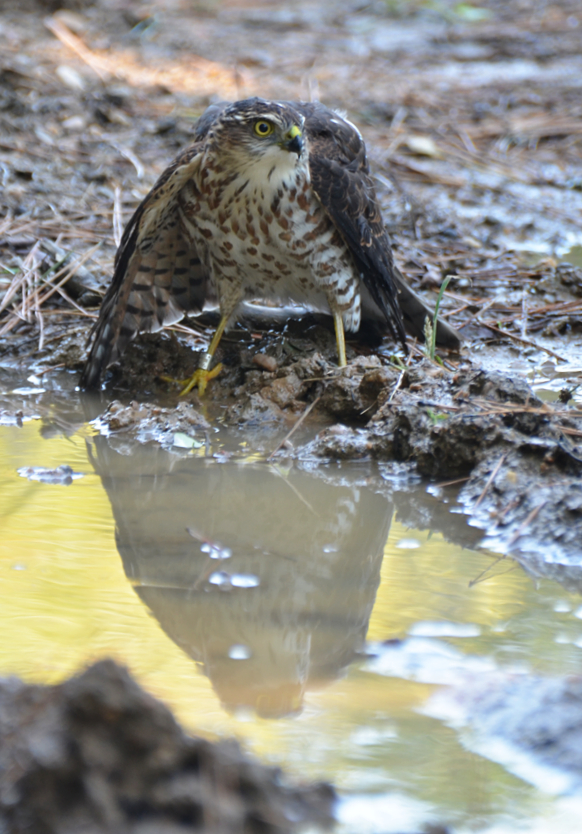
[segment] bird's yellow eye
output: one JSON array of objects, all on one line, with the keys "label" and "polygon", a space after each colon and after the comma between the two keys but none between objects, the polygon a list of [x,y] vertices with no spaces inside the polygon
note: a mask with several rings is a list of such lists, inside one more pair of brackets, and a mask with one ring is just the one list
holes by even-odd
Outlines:
[{"label": "bird's yellow eye", "polygon": [[261,137],[266,137],[272,134],[274,130],[274,125],[269,122],[262,120],[255,122],[254,129],[255,134]]}]

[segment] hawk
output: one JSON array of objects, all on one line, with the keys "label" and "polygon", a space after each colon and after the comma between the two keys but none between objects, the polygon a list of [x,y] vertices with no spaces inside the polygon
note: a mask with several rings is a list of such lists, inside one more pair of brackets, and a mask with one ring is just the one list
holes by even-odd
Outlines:
[{"label": "hawk", "polygon": [[[346,366],[345,332],[388,332],[406,348],[405,328],[422,338],[425,318],[433,315],[408,287],[394,264],[388,234],[384,228],[362,137],[351,121],[319,103],[281,102],[253,98],[210,106],[197,122],[194,143],[182,152],[162,175],[137,209],[126,227],[116,256],[114,274],[92,333],[94,341],[80,382],[83,388],[97,387],[105,368],[117,359],[139,331],[154,331],[180,320],[188,312],[202,310],[206,301],[217,300],[222,318],[210,344],[182,394],[197,386],[201,394],[219,368],[210,369],[220,339],[244,300],[259,299],[296,302],[333,315],[339,365]],[[461,343],[455,331],[440,321],[436,340],[452,348]]]}]

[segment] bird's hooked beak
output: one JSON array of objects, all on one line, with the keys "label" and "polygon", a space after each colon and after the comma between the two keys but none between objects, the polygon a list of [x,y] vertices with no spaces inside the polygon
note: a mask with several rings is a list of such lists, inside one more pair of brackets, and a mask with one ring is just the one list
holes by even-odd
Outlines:
[{"label": "bird's hooked beak", "polygon": [[301,157],[304,147],[304,141],[302,133],[298,126],[293,125],[285,135],[282,147],[288,151],[297,154],[298,157]]}]

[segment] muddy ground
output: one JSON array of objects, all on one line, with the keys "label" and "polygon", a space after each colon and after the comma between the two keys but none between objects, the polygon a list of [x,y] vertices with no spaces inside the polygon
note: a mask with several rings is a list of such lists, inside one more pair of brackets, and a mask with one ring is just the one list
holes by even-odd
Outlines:
[{"label": "muddy ground", "polygon": [[289,785],[278,769],[263,766],[241,751],[234,740],[215,743],[186,735],[165,706],[143,691],[123,668],[110,661],[102,661],[59,686],[29,686],[16,679],[0,680],[0,826],[11,833],[60,834],[75,831],[143,834],[205,831],[223,834],[290,834],[308,823],[323,825],[331,821],[335,796],[328,784]]}]

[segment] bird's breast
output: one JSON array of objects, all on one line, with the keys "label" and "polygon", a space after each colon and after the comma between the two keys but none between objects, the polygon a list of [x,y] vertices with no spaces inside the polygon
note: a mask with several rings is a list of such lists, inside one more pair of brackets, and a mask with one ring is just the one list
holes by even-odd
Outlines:
[{"label": "bird's breast", "polygon": [[313,191],[308,177],[300,169],[274,186],[267,176],[258,182],[239,176],[217,180],[207,194],[193,182],[188,184],[179,195],[184,225],[209,269],[220,295],[222,285],[235,284],[247,298],[289,299],[323,309],[327,309],[330,292],[345,292],[347,286],[353,286],[350,301],[357,291],[357,277],[345,243]]}]

